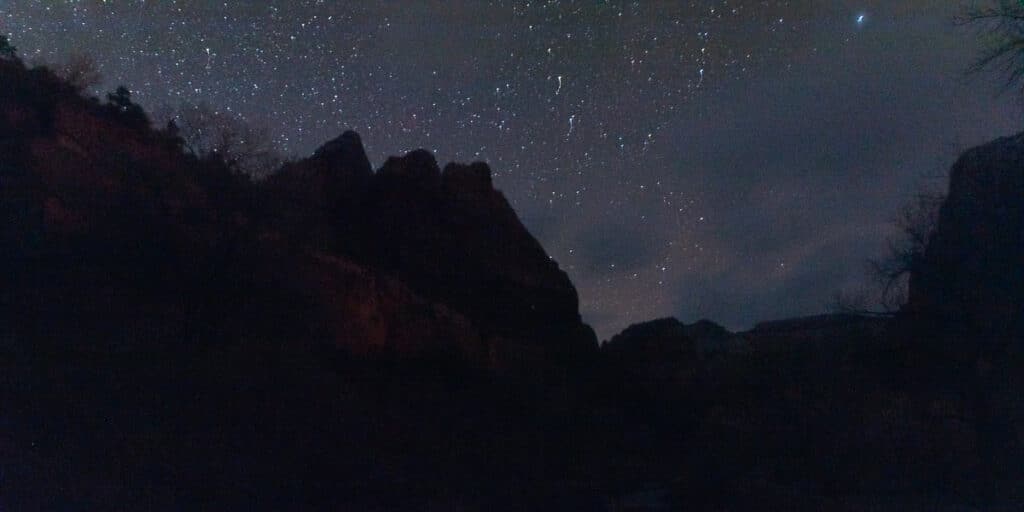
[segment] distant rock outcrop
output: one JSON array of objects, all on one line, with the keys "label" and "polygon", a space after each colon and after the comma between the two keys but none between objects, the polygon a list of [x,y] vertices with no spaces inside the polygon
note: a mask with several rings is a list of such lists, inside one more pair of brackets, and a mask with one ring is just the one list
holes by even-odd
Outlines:
[{"label": "distant rock outcrop", "polygon": [[890,319],[847,314],[826,314],[813,316],[772,321],[758,323],[753,329],[740,334],[752,351],[760,353],[775,352],[784,352],[807,348],[838,351],[848,349],[851,344],[864,347],[883,342]]},{"label": "distant rock outcrop", "polygon": [[601,347],[605,352],[626,358],[636,358],[649,359],[666,358],[677,359],[696,356],[696,346],[692,339],[686,335],[686,326],[675,318],[662,318],[629,326],[622,332],[614,336]]},{"label": "distant rock outcrop", "polygon": [[707,319],[687,325],[673,318],[665,318],[633,325],[616,335],[602,346],[603,353],[616,359],[626,361],[632,360],[655,361],[663,360],[684,361],[689,364],[695,359],[705,359],[718,355],[739,356],[790,352],[808,349],[826,351],[846,351],[855,346],[860,350],[884,344],[890,319],[841,314],[804,317],[758,323],[753,329],[734,333]]},{"label": "distant rock outcrop", "polygon": [[734,344],[729,342],[734,339],[733,333],[729,331],[722,326],[712,321],[703,319],[691,324],[684,326],[684,333],[695,342],[698,352],[702,354],[709,354],[731,350],[735,350]]},{"label": "distant rock outcrop", "polygon": [[686,333],[686,326],[674,318],[663,318],[630,326],[602,345],[601,353],[610,367],[622,372],[625,382],[652,396],[673,396],[690,389],[698,367],[697,344]]},{"label": "distant rock outcrop", "polygon": [[1018,342],[1024,339],[1024,133],[1015,136],[1003,138],[970,150],[963,154],[952,169],[948,194],[940,210],[937,226],[924,255],[911,278],[907,312],[928,317],[927,322],[958,330],[960,334],[969,333],[971,337],[1001,344],[1013,339]]}]

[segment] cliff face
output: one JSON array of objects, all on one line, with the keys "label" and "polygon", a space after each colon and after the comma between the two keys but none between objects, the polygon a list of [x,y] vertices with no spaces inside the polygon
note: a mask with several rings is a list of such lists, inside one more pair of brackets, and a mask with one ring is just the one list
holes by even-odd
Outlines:
[{"label": "cliff face", "polygon": [[564,362],[596,349],[596,339],[592,331],[580,321],[577,292],[569,279],[521,223],[503,195],[492,188],[490,169],[483,163],[468,165],[448,164],[440,174],[431,154],[414,151],[402,158],[389,160],[381,169],[371,187],[362,231],[368,243],[367,257],[382,264],[422,293],[450,304],[476,321],[486,335],[511,343],[538,348],[551,357]]},{"label": "cliff face", "polygon": [[933,322],[954,326],[959,325],[973,336],[1000,344],[1012,339],[1019,341],[1024,339],[1024,133],[994,141],[966,152],[952,168],[947,198],[941,207],[937,225],[918,270],[911,277],[908,311],[928,316]]},{"label": "cliff face", "polygon": [[529,510],[599,498],[598,490],[572,488],[588,474],[579,467],[583,443],[572,429],[579,406],[537,390],[566,385],[567,366],[594,355],[593,333],[580,321],[574,287],[521,224],[482,164],[448,166],[442,174],[430,153],[419,151],[391,160],[374,174],[357,135],[348,132],[258,185],[236,174],[223,162],[188,156],[173,133],[150,129],[140,110],[86,99],[47,71],[0,59],[0,406],[0,509],[150,509],[209,508],[232,510],[494,509],[512,503]]},{"label": "cliff face", "polygon": [[1024,452],[1024,401],[1020,394],[1024,372],[1024,133],[993,141],[965,152],[952,168],[948,194],[939,211],[937,224],[924,253],[911,276],[909,300],[905,309],[908,334],[943,348],[951,372],[968,387],[973,396],[969,402],[979,430],[978,440],[980,452],[998,474],[1012,474]]},{"label": "cliff face", "polygon": [[431,153],[421,150],[388,159],[377,173],[368,173],[367,158],[356,134],[348,132],[307,159],[287,166],[267,183],[265,194],[285,197],[278,207],[285,212],[301,211],[304,215],[282,225],[282,231],[293,234],[314,225],[317,230],[301,242],[378,270],[401,281],[417,293],[465,315],[481,331],[495,366],[516,365],[515,360],[543,365],[545,360],[566,363],[587,356],[597,348],[593,332],[579,319],[577,290],[522,224],[503,195],[492,187],[490,168],[481,162],[470,165],[448,164],[442,173]]},{"label": "cliff face", "polygon": [[[544,365],[559,365],[596,348],[591,330],[580,321],[575,288],[522,225],[504,197],[492,187],[486,164],[449,165],[442,174],[431,154],[421,150],[390,160],[374,174],[357,133],[348,132],[322,146],[311,158],[288,164],[263,184],[252,184],[220,163],[187,156],[173,135],[153,130],[115,108],[82,98],[47,72],[0,61],[0,77],[6,85],[0,92],[0,161],[2,165],[5,262],[18,271],[4,296],[8,320],[25,334],[43,334],[47,314],[70,336],[87,332],[87,323],[99,329],[90,344],[116,339],[119,346],[170,343],[204,325],[245,324],[244,318],[272,318],[296,305],[292,337],[327,340],[352,352],[413,356],[443,352],[481,367],[498,368],[518,358]],[[146,339],[118,326],[119,310],[161,333],[160,340]],[[19,318],[37,318],[41,324],[30,325]]]}]

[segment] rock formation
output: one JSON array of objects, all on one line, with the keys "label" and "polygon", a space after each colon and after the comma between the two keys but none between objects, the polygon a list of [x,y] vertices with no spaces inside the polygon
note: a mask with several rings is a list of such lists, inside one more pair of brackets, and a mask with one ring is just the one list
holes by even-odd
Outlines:
[{"label": "rock formation", "polygon": [[958,330],[956,335],[1001,344],[1013,340],[1024,341],[1024,133],[997,140],[965,152],[952,168],[948,194],[940,210],[938,222],[922,260],[911,278],[907,313],[927,316],[927,322]]},{"label": "rock formation", "polygon": [[[568,278],[521,223],[503,195],[492,187],[490,168],[484,163],[447,165],[442,173],[431,153],[421,150],[388,159],[376,174],[367,174],[367,158],[357,136],[351,131],[320,149],[312,157],[287,166],[267,183],[265,193],[277,197],[284,189],[292,199],[283,203],[286,212],[300,209],[307,214],[282,224],[282,231],[293,233],[317,225],[322,237],[314,236],[311,244],[393,276],[423,296],[446,305],[470,319],[488,342],[494,365],[502,366],[518,359],[536,366],[555,361],[565,364],[587,358],[597,348],[594,334],[579,318],[577,292]],[[331,236],[331,242],[316,241]]]},{"label": "rock formation", "polygon": [[[442,174],[430,152],[420,150],[389,160],[374,174],[358,134],[349,131],[322,146],[309,158],[288,164],[264,182],[254,186],[218,161],[201,161],[184,154],[171,135],[136,126],[120,113],[82,98],[49,74],[4,62],[4,83],[16,84],[0,93],[5,116],[0,117],[5,186],[4,211],[17,220],[5,226],[6,247],[13,257],[36,251],[38,258],[57,258],[71,250],[99,287],[154,288],[154,310],[191,308],[170,284],[194,282],[198,294],[207,275],[242,281],[220,284],[241,294],[274,292],[300,298],[308,305],[307,322],[326,330],[315,334],[355,352],[382,351],[397,354],[448,350],[483,367],[558,367],[587,357],[597,348],[592,332],[580,319],[575,287],[522,225],[503,195],[493,188],[486,164],[448,165]],[[136,266],[138,280],[103,283],[107,278]],[[88,292],[81,289],[62,296],[89,302]],[[11,265],[28,265],[31,261],[18,257]]]}]

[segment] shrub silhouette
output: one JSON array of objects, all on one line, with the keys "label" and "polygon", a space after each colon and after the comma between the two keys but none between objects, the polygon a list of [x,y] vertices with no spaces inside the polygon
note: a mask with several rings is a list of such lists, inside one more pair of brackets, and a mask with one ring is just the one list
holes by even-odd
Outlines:
[{"label": "shrub silhouette", "polygon": [[17,49],[11,44],[6,36],[0,35],[0,60],[20,61],[17,55]]},{"label": "shrub silhouette", "polygon": [[130,126],[136,128],[141,129],[149,126],[149,121],[143,109],[132,101],[130,89],[122,85],[117,88],[114,92],[107,95],[108,102],[107,106],[111,110],[124,122]]}]

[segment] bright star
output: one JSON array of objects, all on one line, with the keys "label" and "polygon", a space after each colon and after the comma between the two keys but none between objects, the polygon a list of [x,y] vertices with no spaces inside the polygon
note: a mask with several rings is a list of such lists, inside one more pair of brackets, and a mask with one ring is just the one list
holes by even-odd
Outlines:
[{"label": "bright star", "polygon": [[859,25],[863,25],[866,19],[866,15],[864,14],[859,14],[856,19],[856,23]]}]

